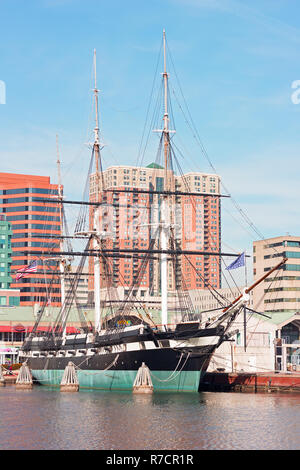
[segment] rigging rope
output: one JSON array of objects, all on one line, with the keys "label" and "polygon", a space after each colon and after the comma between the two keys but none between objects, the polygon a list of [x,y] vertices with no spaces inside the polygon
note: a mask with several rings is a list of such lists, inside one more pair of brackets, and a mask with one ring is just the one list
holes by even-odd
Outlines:
[{"label": "rigging rope", "polygon": [[84,375],[99,375],[99,374],[108,370],[114,366],[117,362],[119,358],[119,353],[112,362],[104,369],[100,370],[97,372],[91,372],[87,371],[84,369],[80,369],[80,364],[81,366],[85,361],[89,361],[87,360],[91,358],[89,357],[87,358],[79,364],[79,366],[78,366],[74,364],[76,369],[80,370]]},{"label": "rigging rope", "polygon": [[[183,353],[181,353],[181,355],[175,369],[174,370],[169,377],[165,379],[161,379],[156,376],[150,371],[150,375],[160,382],[167,382],[175,379],[183,369],[188,360],[190,356],[190,353],[188,353],[186,358],[180,370],[178,372],[177,369],[183,356]],[[173,376],[176,373],[176,374],[173,378]],[[177,371],[177,373],[175,372]]]}]

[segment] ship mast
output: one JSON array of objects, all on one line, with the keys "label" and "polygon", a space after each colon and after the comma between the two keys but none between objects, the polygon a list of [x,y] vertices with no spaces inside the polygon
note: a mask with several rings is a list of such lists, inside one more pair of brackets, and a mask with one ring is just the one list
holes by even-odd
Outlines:
[{"label": "ship mast", "polygon": [[[56,141],[57,163],[58,187],[58,198],[60,202],[60,211],[61,235],[60,242],[59,247],[60,245],[60,252],[63,253],[64,247],[64,233],[65,229],[64,224],[64,214],[62,202],[63,202],[63,187],[61,183],[61,164],[59,150],[59,146],[58,135],[56,135]],[[65,277],[66,257],[61,254],[59,258],[59,267],[61,275],[60,274],[61,293],[62,319],[63,319],[62,323],[64,326],[63,333],[63,337],[67,336],[66,335],[66,326],[67,306],[65,303],[66,298]]]},{"label": "ship mast", "polygon": [[[56,140],[57,162],[58,184],[58,198],[61,202],[63,199],[63,194],[61,182],[61,165],[59,152],[58,135],[56,135]],[[65,279],[64,272],[65,258],[61,257],[60,258],[59,266],[61,275],[61,304],[64,305],[65,299]],[[63,238],[64,232],[64,228],[63,209],[62,211],[63,205],[61,204],[59,205],[60,209],[59,209],[61,228],[61,234]],[[62,237],[60,243],[60,251],[62,252],[64,249],[64,242]]]},{"label": "ship mast", "polygon": [[[65,311],[66,307],[65,302],[65,265],[66,259],[62,254],[59,259],[59,267],[61,275],[60,278],[61,278],[60,282],[61,286],[61,304],[64,314],[63,318],[65,318]],[[61,181],[61,166],[59,150],[58,135],[56,135],[56,140],[57,162],[58,186],[58,198],[62,203],[63,197],[63,193]],[[59,246],[61,253],[64,249],[64,227],[63,206],[61,202],[60,207],[60,213],[61,233],[61,237]],[[63,336],[66,337],[66,321],[64,326]]]},{"label": "ship mast", "polygon": [[[169,154],[169,127],[168,104],[168,74],[166,68],[166,41],[165,30],[163,30],[163,41],[164,63],[163,81],[164,83],[164,114],[163,119],[164,125],[162,133],[163,133],[164,151],[164,191],[170,190],[168,182]],[[166,326],[168,322],[168,298],[167,294],[168,282],[168,255],[162,252],[161,255],[161,321],[163,326]],[[161,211],[160,238],[161,250],[165,251],[168,250],[168,237],[169,231],[168,208],[167,204],[168,202],[168,196],[164,194],[162,198]]]},{"label": "ship mast", "polygon": [[[99,90],[97,88],[97,84],[96,63],[96,49],[94,49],[94,87],[95,111],[95,118],[94,139],[94,146],[95,164],[96,170],[97,186],[97,190],[99,190],[99,171],[100,151],[99,130],[98,106],[98,94]],[[99,195],[97,191],[97,198],[99,198]]]},{"label": "ship mast", "polygon": [[[96,68],[96,49],[94,49],[94,87],[95,113],[94,143],[93,147],[94,152],[96,176],[96,202],[99,202],[100,195],[99,193],[100,189],[99,180],[100,156],[99,126],[98,111],[98,96]],[[95,309],[94,324],[95,332],[99,332],[101,327],[100,291],[100,252],[94,259],[94,297]],[[93,240],[93,249],[99,251],[100,249],[100,243],[99,234],[100,226],[99,228],[100,221],[99,206],[96,206],[94,213],[94,231],[97,233]]]},{"label": "ship mast", "polygon": [[163,116],[164,126],[163,132],[164,140],[164,148],[165,178],[165,188],[166,192],[169,188],[167,182],[168,172],[167,174],[168,166],[169,143],[169,132],[168,125],[169,121],[168,112],[168,74],[166,70],[166,45],[165,30],[163,30],[163,40],[164,62],[164,70],[163,74],[164,88],[164,118]]}]

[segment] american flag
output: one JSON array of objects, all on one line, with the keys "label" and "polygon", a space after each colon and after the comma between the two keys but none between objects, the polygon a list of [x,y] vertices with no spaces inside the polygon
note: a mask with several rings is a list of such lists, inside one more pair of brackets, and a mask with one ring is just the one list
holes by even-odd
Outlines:
[{"label": "american flag", "polygon": [[37,260],[35,260],[32,262],[27,266],[18,270],[16,276],[16,280],[18,280],[26,276],[28,272],[29,273],[36,272],[37,270]]}]

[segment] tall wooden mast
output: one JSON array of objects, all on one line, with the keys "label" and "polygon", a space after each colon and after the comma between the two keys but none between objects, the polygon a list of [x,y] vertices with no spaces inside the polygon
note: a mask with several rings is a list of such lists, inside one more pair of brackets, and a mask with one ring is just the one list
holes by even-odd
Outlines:
[{"label": "tall wooden mast", "polygon": [[164,144],[164,160],[165,172],[164,170],[165,179],[164,190],[170,190],[168,183],[168,178],[169,156],[169,127],[168,104],[168,74],[166,68],[166,41],[165,30],[163,30],[163,42],[164,64],[163,80],[164,82],[164,114],[163,118],[164,124],[163,132]]},{"label": "tall wooden mast", "polygon": [[[98,94],[99,90],[97,88],[97,82],[96,61],[96,49],[94,49],[94,88],[95,112],[95,118],[94,139],[94,147],[95,167],[96,171],[97,185],[99,182],[99,177],[100,157],[100,150],[99,131],[99,127],[98,106]],[[99,190],[99,188],[96,189]]]},{"label": "tall wooden mast", "polygon": [[[62,202],[63,198],[63,193],[61,181],[61,166],[59,150],[58,135],[56,135],[56,140],[57,162],[58,185],[58,199]],[[59,265],[61,274],[61,304],[64,305],[65,299],[65,279],[64,274],[65,258],[61,256]],[[62,203],[59,205],[59,210],[61,229],[61,233],[62,237],[60,241],[60,251],[62,252],[64,249],[64,243],[63,239],[64,231],[64,226],[63,207]]]},{"label": "tall wooden mast", "polygon": [[[170,191],[171,189],[169,183],[169,169],[171,168],[170,161],[170,146],[168,104],[168,76],[166,62],[166,37],[165,30],[163,30],[163,43],[164,65],[163,77],[164,87],[164,114],[163,118],[164,126],[162,131],[163,135],[164,151],[164,191]],[[168,321],[168,298],[167,294],[168,286],[168,255],[165,253],[161,253],[161,319],[162,325],[167,325]],[[169,250],[168,241],[170,230],[170,209],[168,206],[168,195],[162,195],[160,230],[160,238],[161,250]]]},{"label": "tall wooden mast", "polygon": [[[63,188],[61,182],[61,164],[60,159],[59,146],[58,135],[56,135],[56,141],[57,163],[58,187],[58,198],[60,202],[59,206],[60,206],[59,214],[60,214],[61,233],[61,237],[59,246],[62,253],[64,249],[64,213],[62,201],[63,201]],[[61,291],[61,306],[63,314],[63,323],[64,325],[63,336],[66,336],[66,312],[67,306],[65,305],[66,293],[65,280],[65,276],[66,256],[61,254],[59,258],[60,279]]]},{"label": "tall wooden mast", "polygon": [[[100,167],[100,151],[99,128],[98,105],[98,95],[96,66],[96,49],[94,49],[94,88],[95,114],[94,142],[93,146],[95,162],[96,194],[96,202],[100,202],[100,183],[99,185],[100,177],[99,173]],[[100,331],[101,323],[100,294],[100,252],[94,259],[94,295],[95,313],[94,320],[95,324],[94,327],[96,332]],[[98,251],[100,250],[99,239],[100,221],[99,206],[94,209],[94,230],[96,234],[93,241],[93,248]]]}]

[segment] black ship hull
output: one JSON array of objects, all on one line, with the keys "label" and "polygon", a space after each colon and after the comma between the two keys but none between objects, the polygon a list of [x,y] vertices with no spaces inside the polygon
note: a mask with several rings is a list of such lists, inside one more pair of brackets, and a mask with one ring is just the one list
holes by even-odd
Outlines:
[{"label": "black ship hull", "polygon": [[37,341],[35,346],[31,345],[30,349],[24,351],[21,360],[26,361],[31,370],[34,379],[44,385],[59,386],[65,369],[70,361],[75,365],[80,388],[115,390],[132,390],[134,381],[138,370],[143,363],[149,368],[154,391],[198,391],[200,381],[209,364],[212,355],[221,339],[222,331],[212,329],[175,333],[161,333],[154,336],[146,332],[137,334],[134,330],[132,335],[120,334],[108,336],[104,335],[94,343],[80,342],[80,338],[75,338],[71,344],[58,345],[60,349],[55,351],[52,344],[50,348],[42,341]]}]

